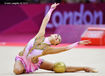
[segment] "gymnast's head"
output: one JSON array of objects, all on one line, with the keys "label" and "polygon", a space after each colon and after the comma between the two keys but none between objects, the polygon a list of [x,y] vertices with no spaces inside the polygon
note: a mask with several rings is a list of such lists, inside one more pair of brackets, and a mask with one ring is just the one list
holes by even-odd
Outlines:
[{"label": "gymnast's head", "polygon": [[53,45],[58,45],[61,41],[61,36],[58,34],[51,34],[49,37],[50,43]]}]

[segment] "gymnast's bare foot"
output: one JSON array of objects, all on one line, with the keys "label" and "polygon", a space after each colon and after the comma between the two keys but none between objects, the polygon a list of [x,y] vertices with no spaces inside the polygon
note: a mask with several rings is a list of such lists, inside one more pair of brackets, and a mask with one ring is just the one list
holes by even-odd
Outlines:
[{"label": "gymnast's bare foot", "polygon": [[84,71],[87,72],[97,73],[98,71],[92,68],[88,67],[84,67]]}]

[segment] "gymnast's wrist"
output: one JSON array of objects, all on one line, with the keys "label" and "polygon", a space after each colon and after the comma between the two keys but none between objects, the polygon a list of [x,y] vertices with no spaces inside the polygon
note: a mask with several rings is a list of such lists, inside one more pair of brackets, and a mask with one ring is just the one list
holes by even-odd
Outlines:
[{"label": "gymnast's wrist", "polygon": [[53,8],[51,7],[49,11],[53,12],[55,8]]},{"label": "gymnast's wrist", "polygon": [[78,45],[83,45],[83,43],[84,42],[80,41],[79,40]]},{"label": "gymnast's wrist", "polygon": [[50,10],[48,11],[48,15],[50,18],[52,11],[53,13],[54,8],[50,8]]},{"label": "gymnast's wrist", "polygon": [[81,42],[79,41],[76,43],[79,45],[81,45]]}]

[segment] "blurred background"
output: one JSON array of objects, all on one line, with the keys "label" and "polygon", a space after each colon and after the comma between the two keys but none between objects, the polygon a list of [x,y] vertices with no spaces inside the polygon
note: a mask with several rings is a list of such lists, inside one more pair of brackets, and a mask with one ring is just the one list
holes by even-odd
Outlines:
[{"label": "blurred background", "polygon": [[[48,36],[54,33],[57,33],[61,35],[62,37],[62,43],[71,43],[85,39],[93,40],[94,45],[104,45],[105,43],[105,21],[105,0],[0,0],[0,38],[0,42],[1,44],[10,43],[22,43],[26,44],[30,39],[36,35],[40,27],[42,21],[44,17],[50,8],[51,4],[54,3],[60,3],[60,4],[52,14],[52,16],[47,26],[46,31],[46,35],[44,36]],[[94,27],[94,28],[89,31],[88,29],[90,27]],[[86,32],[87,29],[89,32]],[[87,34],[84,34],[84,32],[87,33]],[[97,29],[98,27],[98,31]],[[86,35],[88,34],[88,36]]]}]

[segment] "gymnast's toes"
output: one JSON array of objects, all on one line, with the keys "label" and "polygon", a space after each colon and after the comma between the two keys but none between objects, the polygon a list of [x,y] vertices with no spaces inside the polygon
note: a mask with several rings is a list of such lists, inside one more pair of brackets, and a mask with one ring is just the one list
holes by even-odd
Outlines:
[{"label": "gymnast's toes", "polygon": [[92,68],[86,67],[85,66],[84,71],[87,72],[97,73],[98,71]]}]

